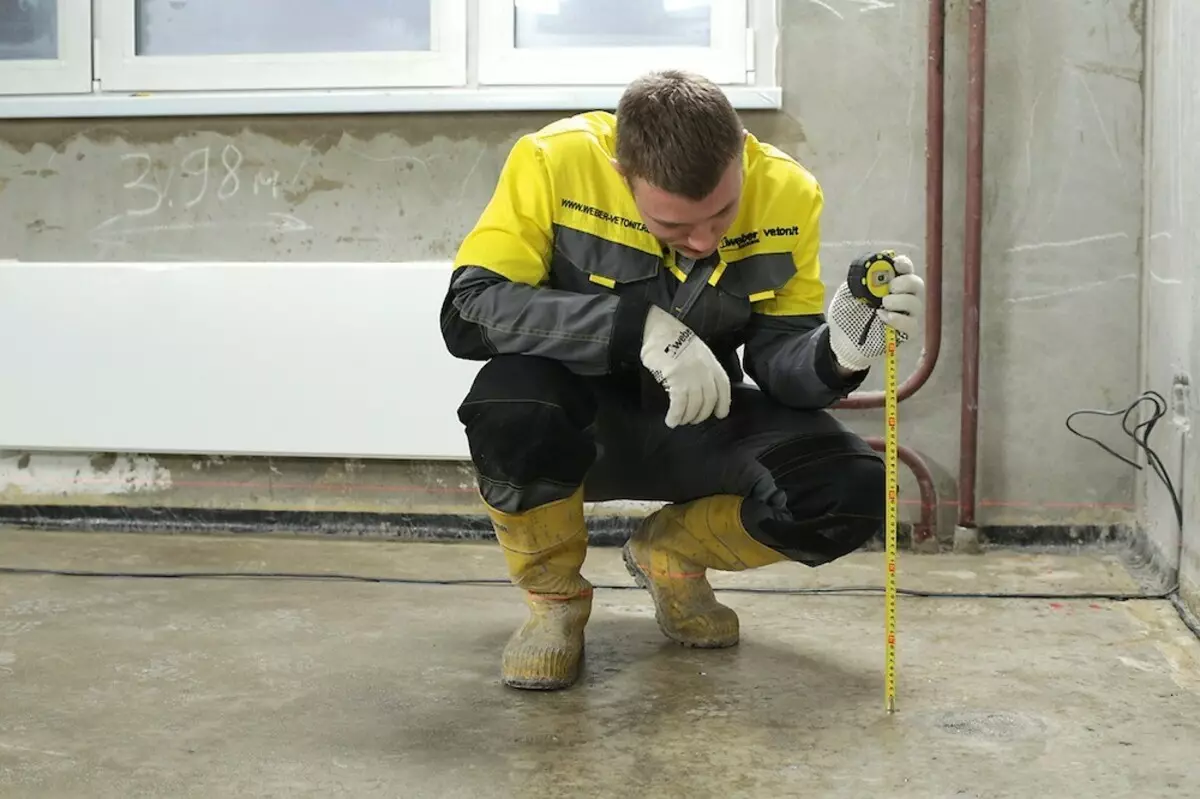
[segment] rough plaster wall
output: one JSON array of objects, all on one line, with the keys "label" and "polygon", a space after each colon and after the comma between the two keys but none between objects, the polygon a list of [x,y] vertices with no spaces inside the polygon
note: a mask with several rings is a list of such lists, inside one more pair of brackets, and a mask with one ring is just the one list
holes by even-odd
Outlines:
[{"label": "rough plaster wall", "polygon": [[[1075,407],[1124,404],[1136,387],[1137,284],[1141,161],[1141,3],[1011,0],[992,4],[989,23],[981,448],[979,477],[980,521],[986,525],[1123,521],[1133,502],[1133,476],[1120,463],[1100,457],[1066,432],[1062,420]],[[448,259],[486,200],[512,140],[557,116],[544,114],[129,120],[6,123],[0,129],[0,242],[20,259]],[[831,285],[844,278],[848,259],[868,246],[897,246],[924,264],[925,3],[806,2],[783,3],[784,113],[746,113],[752,131],[803,159],[826,190],[824,275]],[[12,476],[24,460],[46,475],[78,473],[87,480],[42,501],[355,508],[471,507],[470,484],[458,466],[159,458],[136,494],[97,493],[93,488],[121,481],[72,457],[10,453],[0,461],[5,502],[23,501],[30,483]],[[948,0],[945,335],[935,376],[902,409],[902,441],[926,456],[943,495],[942,521],[953,523],[958,456],[965,83],[966,1]],[[880,410],[845,414],[863,435],[882,434]],[[1104,347],[1092,347],[1087,318],[1105,319]],[[916,342],[903,351],[901,373],[911,372],[919,349]],[[912,518],[916,491],[905,472],[906,516]],[[1088,348],[1068,356],[1063,344]]]},{"label": "rough plaster wall", "polygon": [[[1134,474],[1116,460],[1095,457],[1093,446],[1070,435],[1063,422],[1074,409],[1124,405],[1136,391],[1138,242],[1141,226],[1142,121],[1142,2],[1028,2],[990,4],[985,157],[985,215],[982,324],[980,500],[995,498],[1030,505],[997,510],[982,517],[1094,519],[1117,515],[1133,501]],[[1088,319],[1104,319],[1104,334],[1098,343]],[[954,192],[948,205],[952,219],[960,205]]]},{"label": "rough plaster wall", "polygon": [[1182,415],[1172,406],[1151,441],[1183,496],[1184,514],[1183,539],[1167,490],[1153,473],[1145,472],[1139,486],[1143,523],[1161,563],[1180,567],[1182,582],[1194,608],[1200,611],[1200,491],[1195,488],[1200,470],[1200,446],[1195,437],[1200,425],[1200,267],[1200,196],[1200,58],[1195,51],[1200,42],[1200,5],[1178,0],[1154,0],[1152,7],[1151,95],[1149,107],[1151,147],[1147,191],[1149,224],[1144,294],[1144,354],[1143,377],[1146,388],[1158,391],[1174,406],[1173,385],[1181,374],[1190,379],[1182,393],[1188,407]]}]

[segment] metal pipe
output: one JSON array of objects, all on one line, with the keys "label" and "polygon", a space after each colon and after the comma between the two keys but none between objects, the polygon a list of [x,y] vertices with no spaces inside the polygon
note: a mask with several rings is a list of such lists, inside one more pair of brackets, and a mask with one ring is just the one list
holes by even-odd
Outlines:
[{"label": "metal pipe", "polygon": [[962,351],[962,387],[961,400],[958,528],[966,535],[975,527],[979,376],[983,191],[984,127],[984,85],[986,37],[986,0],[970,0],[968,21],[967,90],[967,136],[964,259],[964,297]]},{"label": "metal pipe", "polygon": [[[915,371],[898,386],[897,397],[900,402],[916,392],[931,376],[939,356],[942,334],[943,258],[944,92],[945,28],[945,0],[930,0],[928,26],[926,129],[926,198],[925,263],[926,297],[924,345]],[[880,391],[852,394],[834,405],[838,409],[862,409],[884,407],[884,393]]]},{"label": "metal pipe", "polygon": [[[913,546],[922,544],[933,538],[936,521],[935,516],[939,503],[936,487],[929,468],[919,454],[908,448],[901,445],[897,447],[897,459],[909,467],[917,481],[920,494],[920,517],[913,531]],[[885,451],[886,443],[884,438],[873,437],[865,439],[875,451]]]},{"label": "metal pipe", "polygon": [[[924,345],[914,372],[897,387],[897,400],[902,401],[915,393],[930,378],[939,357],[942,333],[943,270],[944,122],[945,0],[930,0],[927,39],[926,162],[926,214],[925,237],[926,267],[926,296]],[[910,469],[917,481],[920,493],[920,516],[913,532],[913,546],[936,539],[936,514],[939,502],[936,487],[929,468],[915,451],[900,445],[897,450],[898,459]],[[884,407],[885,395],[881,391],[852,394],[834,405],[836,409],[863,409]],[[883,438],[867,438],[867,442],[878,452],[886,449]]]}]

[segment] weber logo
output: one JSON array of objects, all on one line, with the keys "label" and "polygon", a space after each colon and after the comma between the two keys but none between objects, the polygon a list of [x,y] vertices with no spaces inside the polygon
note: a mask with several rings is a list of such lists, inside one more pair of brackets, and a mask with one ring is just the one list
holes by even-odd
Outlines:
[{"label": "weber logo", "polygon": [[691,340],[696,334],[690,329],[684,329],[676,339],[664,348],[664,353],[676,358],[682,350]]},{"label": "weber logo", "polygon": [[758,242],[760,237],[759,231],[754,230],[739,235],[732,238],[726,237],[721,241],[720,249],[738,249],[752,245]]}]

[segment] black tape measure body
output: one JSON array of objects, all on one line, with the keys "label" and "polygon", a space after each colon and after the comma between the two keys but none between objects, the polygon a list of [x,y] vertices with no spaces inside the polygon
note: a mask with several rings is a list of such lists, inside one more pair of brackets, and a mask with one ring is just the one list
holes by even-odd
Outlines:
[{"label": "black tape measure body", "polygon": [[852,295],[874,308],[881,307],[883,298],[889,293],[891,280],[896,276],[894,252],[889,250],[860,256],[850,266],[848,277],[848,286]]}]

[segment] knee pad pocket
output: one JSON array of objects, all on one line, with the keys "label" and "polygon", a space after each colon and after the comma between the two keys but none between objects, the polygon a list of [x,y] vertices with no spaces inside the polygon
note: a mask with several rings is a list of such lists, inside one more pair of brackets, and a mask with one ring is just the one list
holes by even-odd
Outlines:
[{"label": "knee pad pocket", "polygon": [[883,461],[864,441],[850,434],[836,433],[788,441],[765,453],[760,460],[769,470],[776,484],[787,497],[787,511],[761,520],[757,525],[764,542],[795,560],[814,566],[824,564],[857,550],[881,529],[885,513],[885,471]]},{"label": "knee pad pocket", "polygon": [[518,487],[542,480],[572,486],[581,484],[595,457],[595,446],[589,433],[579,428],[561,407],[531,401],[498,401],[477,403],[464,407],[460,413],[465,428],[472,459],[480,474],[491,480]]},{"label": "knee pad pocket", "polygon": [[476,406],[493,406],[506,403],[531,406],[540,404],[557,410],[571,427],[582,429],[589,427],[595,418],[597,407],[595,396],[585,381],[560,362],[540,357],[508,355],[495,357],[481,368],[458,411],[460,420],[465,424],[478,412]]}]

